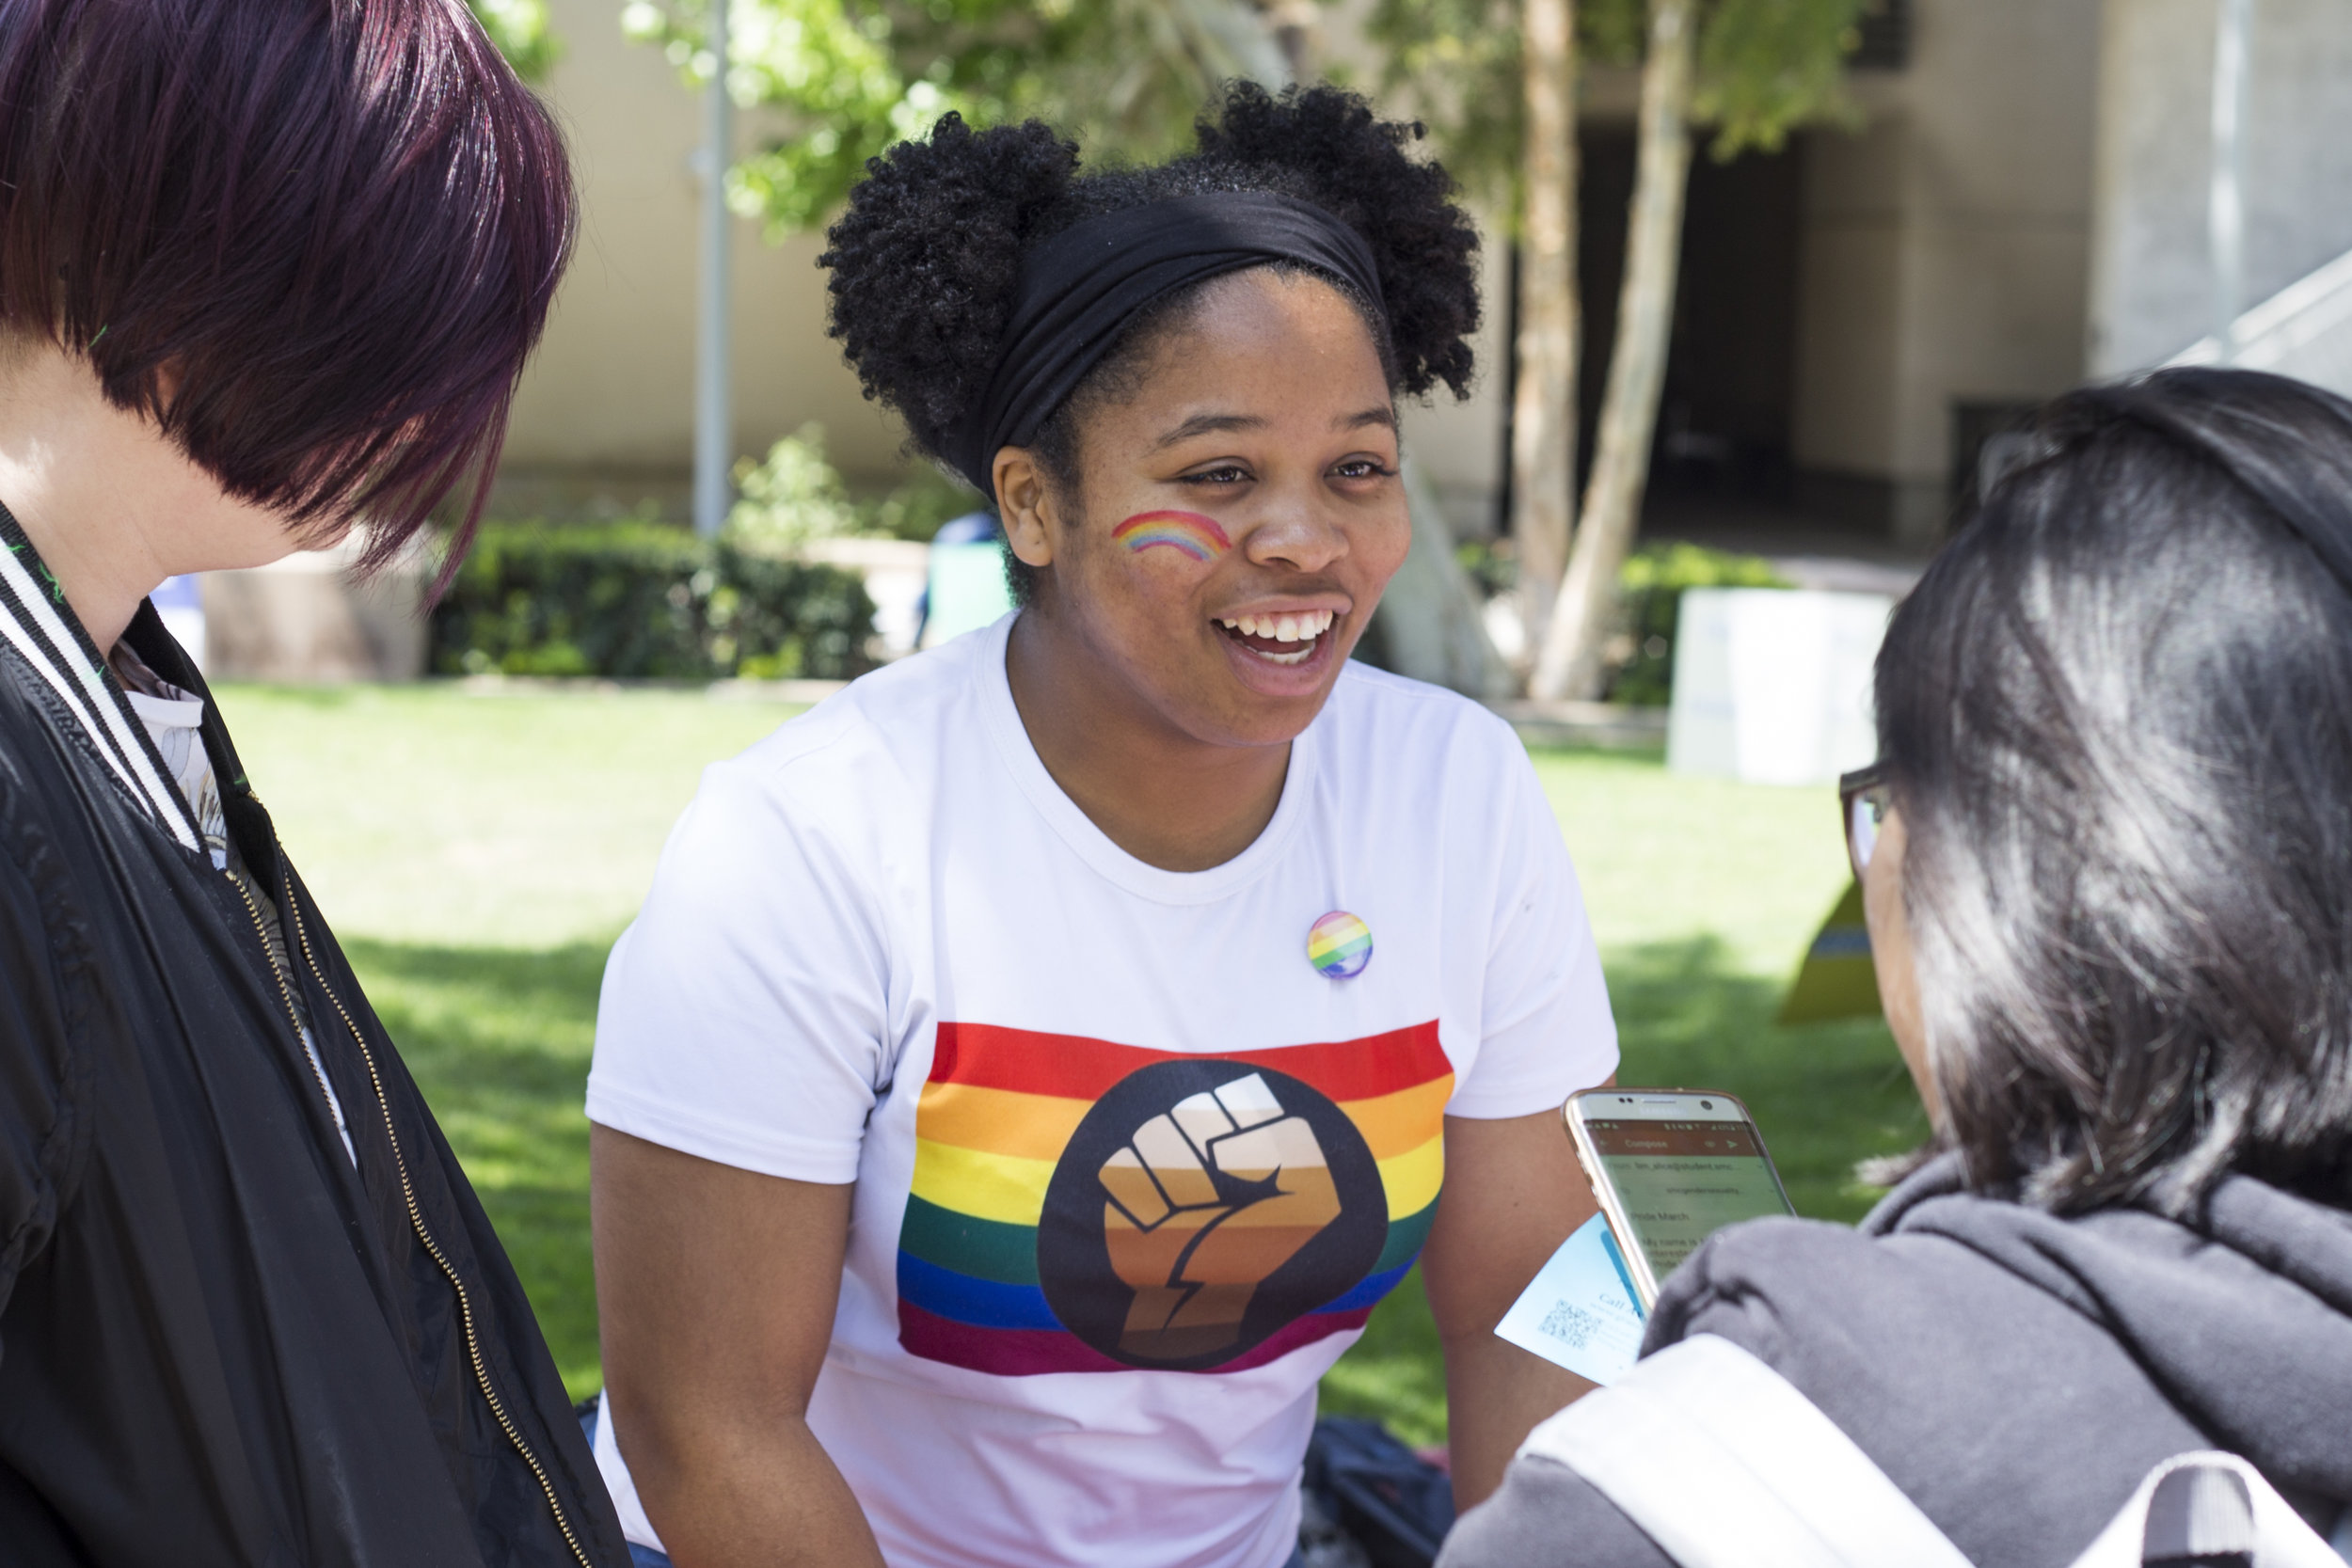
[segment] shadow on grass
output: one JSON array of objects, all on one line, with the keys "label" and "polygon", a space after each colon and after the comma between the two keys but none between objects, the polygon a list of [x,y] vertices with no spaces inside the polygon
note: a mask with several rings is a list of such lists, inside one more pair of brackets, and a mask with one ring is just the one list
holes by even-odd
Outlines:
[{"label": "shadow on grass", "polygon": [[527,1289],[566,1385],[578,1398],[601,1384],[589,1236],[587,1127],[582,1103],[606,943],[577,943],[544,951],[443,947],[357,940],[344,943],[353,966],[462,1163]]},{"label": "shadow on grass", "polygon": [[[1616,949],[1603,957],[1623,1053],[1620,1081],[1630,1085],[1717,1087],[1747,1102],[1801,1214],[1848,1223],[1860,1217],[1877,1195],[1852,1180],[1857,1160],[1911,1148],[1927,1136],[1926,1121],[1884,1024],[1877,1019],[1783,1028],[1772,1022],[1787,982],[1738,972],[1714,938]],[[1413,1444],[1443,1441],[1446,1405],[1438,1338],[1417,1270],[1375,1311],[1363,1337],[1322,1381],[1322,1407],[1327,1413],[1376,1416]]]}]

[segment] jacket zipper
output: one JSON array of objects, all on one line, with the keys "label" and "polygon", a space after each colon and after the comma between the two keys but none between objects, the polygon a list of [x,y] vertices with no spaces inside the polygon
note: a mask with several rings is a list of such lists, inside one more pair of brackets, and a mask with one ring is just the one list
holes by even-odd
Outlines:
[{"label": "jacket zipper", "polygon": [[[427,1227],[413,1189],[389,1111],[389,1102],[370,1048],[342,1002],[326,980],[310,947],[297,900],[284,888],[284,912],[292,920],[297,942],[312,975],[340,1016],[365,1062],[398,1174],[404,1204],[417,1237],[453,1287],[459,1306],[467,1350],[476,1382],[507,1439],[533,1473],[570,1551],[580,1568],[594,1568],[564,1511],[545,1467],[510,1418],[494,1386],[482,1354],[470,1301],[461,1278]],[[303,1029],[287,979],[271,949],[258,907],[242,880],[230,874],[248,910],[298,1040]],[[327,1089],[320,1063],[311,1061],[324,1096]]]},{"label": "jacket zipper", "polygon": [[[268,939],[264,921],[251,894],[244,880],[232,871],[224,870],[224,874],[238,893],[248,911],[263,956],[270,968],[287,1015],[298,1041],[303,1037],[304,1030],[286,978],[279,967]],[[324,1077],[322,1066],[307,1049],[303,1054],[332,1115],[334,1099]]]}]

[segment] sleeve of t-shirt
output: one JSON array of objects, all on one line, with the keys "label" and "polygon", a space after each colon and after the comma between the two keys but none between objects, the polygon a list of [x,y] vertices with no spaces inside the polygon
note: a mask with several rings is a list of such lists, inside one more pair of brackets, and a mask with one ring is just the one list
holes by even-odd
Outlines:
[{"label": "sleeve of t-shirt", "polygon": [[1446,1108],[1450,1116],[1498,1119],[1555,1110],[1569,1094],[1605,1081],[1618,1067],[1617,1037],[1597,948],[1575,871],[1556,819],[1527,758],[1514,738],[1502,762],[1502,860],[1484,996],[1482,1037],[1477,1057]]},{"label": "sleeve of t-shirt", "polygon": [[729,1165],[787,1179],[839,1185],[855,1180],[865,1126],[896,1057],[889,1006],[889,937],[869,889],[814,813],[781,787],[772,766],[747,759],[714,767],[665,847],[644,909],[613,949],[604,978],[586,1104],[590,1119],[631,1135]]}]

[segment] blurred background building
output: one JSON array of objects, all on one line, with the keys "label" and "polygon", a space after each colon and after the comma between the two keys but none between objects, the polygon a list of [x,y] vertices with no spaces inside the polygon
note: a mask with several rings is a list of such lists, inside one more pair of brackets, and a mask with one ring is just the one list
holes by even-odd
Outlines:
[{"label": "blurred background building", "polygon": [[[1800,133],[1781,153],[1695,160],[1648,529],[1731,543],[1760,531],[1912,553],[1936,539],[1979,444],[2030,405],[2080,380],[2163,362],[2204,336],[2212,319],[2205,230],[2217,0],[1907,0],[1870,18],[1851,68],[1862,125]],[[586,201],[581,248],[519,399],[496,509],[504,514],[612,515],[650,502],[682,516],[690,477],[699,108],[663,55],[622,38],[612,0],[551,0],[564,55],[545,87],[569,131]],[[2342,0],[2258,0],[2245,135],[2246,303],[2256,306],[2352,249],[2352,23]],[[831,457],[851,479],[879,487],[901,467],[900,432],[861,394],[825,330],[818,235],[771,245],[744,221],[736,225],[734,419],[737,451],[750,456],[811,420],[825,426]],[[1489,535],[1504,514],[1509,247],[1493,244],[1480,390],[1469,404],[1415,410],[1407,432],[1461,536]],[[1633,166],[1631,72],[1595,72],[1582,95],[1581,236],[1585,420],[1597,409],[1614,315]],[[1325,23],[1327,54],[1361,52],[1344,5]]]}]

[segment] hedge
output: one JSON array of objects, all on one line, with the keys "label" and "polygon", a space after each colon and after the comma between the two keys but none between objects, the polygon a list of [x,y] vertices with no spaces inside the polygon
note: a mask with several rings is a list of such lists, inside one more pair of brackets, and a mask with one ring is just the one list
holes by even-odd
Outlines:
[{"label": "hedge", "polygon": [[873,632],[873,606],[856,574],[699,538],[684,531],[644,520],[584,526],[513,523],[486,524],[432,618],[433,668],[440,674],[500,673],[703,680],[731,676],[850,678],[871,667],[865,649]]}]

